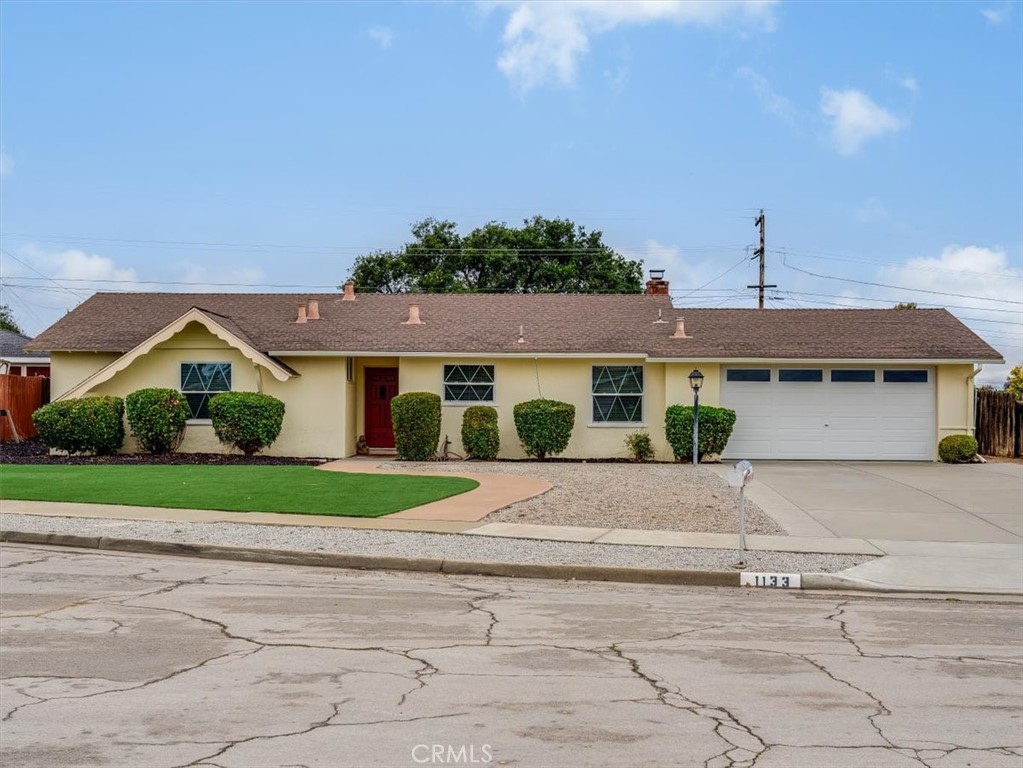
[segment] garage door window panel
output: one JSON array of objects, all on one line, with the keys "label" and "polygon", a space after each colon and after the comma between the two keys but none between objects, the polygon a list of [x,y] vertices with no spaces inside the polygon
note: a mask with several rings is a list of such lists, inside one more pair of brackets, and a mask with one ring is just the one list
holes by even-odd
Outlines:
[{"label": "garage door window panel", "polygon": [[839,369],[831,371],[831,381],[834,383],[874,383],[876,380],[876,371],[869,369]]},{"label": "garage door window panel", "polygon": [[928,370],[895,369],[893,370],[885,370],[883,373],[883,379],[884,383],[928,383]]},{"label": "garage door window panel", "polygon": [[820,369],[779,369],[779,382],[791,382],[818,383],[823,382],[823,371]]},{"label": "garage door window panel", "polygon": [[771,381],[771,373],[770,369],[727,369],[726,374],[726,380],[730,382],[754,382],[759,383]]}]

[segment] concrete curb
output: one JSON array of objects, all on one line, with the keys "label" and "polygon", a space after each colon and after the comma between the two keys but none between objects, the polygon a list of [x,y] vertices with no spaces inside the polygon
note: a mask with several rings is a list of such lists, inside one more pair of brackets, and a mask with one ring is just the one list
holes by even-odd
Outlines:
[{"label": "concrete curb", "polygon": [[365,570],[381,570],[562,580],[597,581],[695,586],[716,586],[739,587],[740,572],[705,570],[670,570],[555,564],[523,564],[414,558],[383,557],[220,546],[105,537],[3,530],[0,534],[0,542],[94,549],[134,553],[175,555],[202,558]]},{"label": "concrete curb", "polygon": [[[740,587],[740,573],[736,571],[704,570],[671,570],[556,564],[529,564],[355,555],[237,547],[93,536],[1,530],[0,542],[105,550],[131,553],[171,555],[212,559],[362,570],[378,570],[539,579],[591,581],[689,586]],[[944,595],[1021,597],[1021,593],[996,590],[911,587],[884,584],[830,573],[801,573],[801,589],[890,594]]]},{"label": "concrete curb", "polygon": [[802,590],[850,591],[881,594],[898,594],[983,596],[1022,597],[1023,592],[978,588],[962,589],[891,585],[832,573],[808,573],[801,576]]}]

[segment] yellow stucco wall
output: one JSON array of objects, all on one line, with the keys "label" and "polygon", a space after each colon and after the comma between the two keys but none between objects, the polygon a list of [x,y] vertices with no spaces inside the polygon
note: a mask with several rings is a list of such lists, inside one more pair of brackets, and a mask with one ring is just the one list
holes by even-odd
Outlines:
[{"label": "yellow stucco wall", "polygon": [[[265,369],[255,364],[197,323],[191,323],[181,332],[132,363],[128,368],[91,390],[88,394],[125,396],[136,390],[148,387],[165,387],[178,390],[180,384],[180,364],[184,362],[227,362],[232,364],[232,389],[236,391],[261,391],[285,401],[286,410],[282,431],[276,442],[262,453],[269,455],[320,457],[339,457],[347,454],[346,435],[352,432],[351,422],[347,422],[345,367],[344,357],[306,357],[282,358],[283,362],[301,374],[284,382],[278,381]],[[222,452],[230,450],[220,444],[208,422],[189,422],[179,450],[183,452]],[[138,449],[134,440],[129,433],[123,450],[130,453]]]},{"label": "yellow stucco wall", "polygon": [[119,353],[95,352],[51,352],[51,381],[50,386],[51,400],[55,400],[81,382],[120,357]]},{"label": "yellow stucco wall", "polygon": [[[576,406],[576,421],[566,458],[626,457],[625,435],[642,429],[650,433],[658,459],[669,460],[672,454],[664,438],[663,417],[667,405],[693,403],[688,374],[696,367],[705,375],[700,404],[720,405],[722,364],[703,361],[644,363],[642,358],[533,358],[368,357],[354,360],[352,381],[347,381],[345,357],[282,357],[282,361],[301,374],[282,383],[197,323],[190,326],[87,394],[125,395],[143,387],[179,388],[180,362],[232,362],[233,389],[241,391],[263,391],[286,401],[286,417],[280,438],[265,452],[271,455],[331,457],[354,455],[357,437],[364,433],[365,368],[372,367],[398,367],[400,392],[425,391],[442,394],[442,367],[446,363],[495,365],[495,395],[501,433],[501,456],[524,457],[515,432],[512,409],[515,404],[541,396],[567,401]],[[591,383],[592,365],[644,365],[644,424],[606,425],[592,423]],[[936,443],[943,435],[973,432],[973,365],[936,365]],[[118,357],[112,353],[55,353],[51,355],[53,393],[62,394]],[[210,452],[226,450],[216,439],[209,424],[190,423],[180,450]],[[460,431],[465,404],[442,406],[442,435],[451,438],[453,450],[462,454]],[[124,450],[136,449],[129,435]]]},{"label": "yellow stucco wall", "polygon": [[[659,458],[668,459],[671,455],[664,438],[663,418],[666,384],[665,363],[643,363],[642,358],[624,359],[589,358],[446,358],[402,357],[400,361],[399,388],[401,392],[422,391],[442,394],[443,364],[494,364],[495,388],[495,407],[498,412],[501,437],[500,456],[512,458],[525,457],[514,427],[513,408],[515,404],[543,396],[571,403],[576,407],[576,420],[569,446],[563,456],[572,458],[627,457],[629,453],[623,441],[629,432],[648,431]],[[642,424],[595,424],[592,419],[591,383],[593,365],[644,365],[644,420]],[[441,436],[448,435],[454,452],[463,453],[460,436],[462,415],[467,405],[443,404]]]},{"label": "yellow stucco wall", "polygon": [[951,434],[974,434],[974,408],[975,394],[973,380],[970,378],[974,370],[974,365],[945,365],[937,367],[936,384],[937,414],[937,440]]}]

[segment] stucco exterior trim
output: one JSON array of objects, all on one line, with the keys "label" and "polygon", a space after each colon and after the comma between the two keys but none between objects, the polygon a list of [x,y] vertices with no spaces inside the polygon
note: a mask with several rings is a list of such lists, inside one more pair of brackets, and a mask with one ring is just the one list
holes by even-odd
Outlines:
[{"label": "stucco exterior trim", "polygon": [[274,378],[283,383],[297,374],[281,365],[226,328],[205,312],[194,307],[138,345],[55,399],[60,400],[78,397],[110,379],[127,368],[137,359],[147,354],[159,344],[168,340],[180,332],[190,323],[194,322],[203,326],[213,335],[235,349],[254,364],[262,367],[269,371]]}]

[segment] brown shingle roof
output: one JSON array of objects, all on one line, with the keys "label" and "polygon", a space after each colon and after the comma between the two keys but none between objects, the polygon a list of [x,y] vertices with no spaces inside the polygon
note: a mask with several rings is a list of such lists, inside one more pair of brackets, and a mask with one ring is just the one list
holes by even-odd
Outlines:
[{"label": "brown shingle roof", "polygon": [[[1001,360],[1001,355],[944,309],[711,309],[673,308],[668,296],[560,294],[510,295],[477,294],[459,295],[359,294],[355,302],[341,302],[339,294],[271,294],[98,293],[37,337],[30,347],[37,350],[127,351],[194,307],[225,317],[259,349],[266,352],[332,351],[336,352],[506,354],[512,353],[637,354],[658,358],[865,359],[908,359]],[[297,304],[318,299],[321,320],[295,324]],[[412,303],[419,304],[423,325],[403,325]],[[688,339],[672,339],[675,317],[684,317]],[[659,309],[666,323],[656,323]],[[517,342],[521,325],[525,342]]]}]

